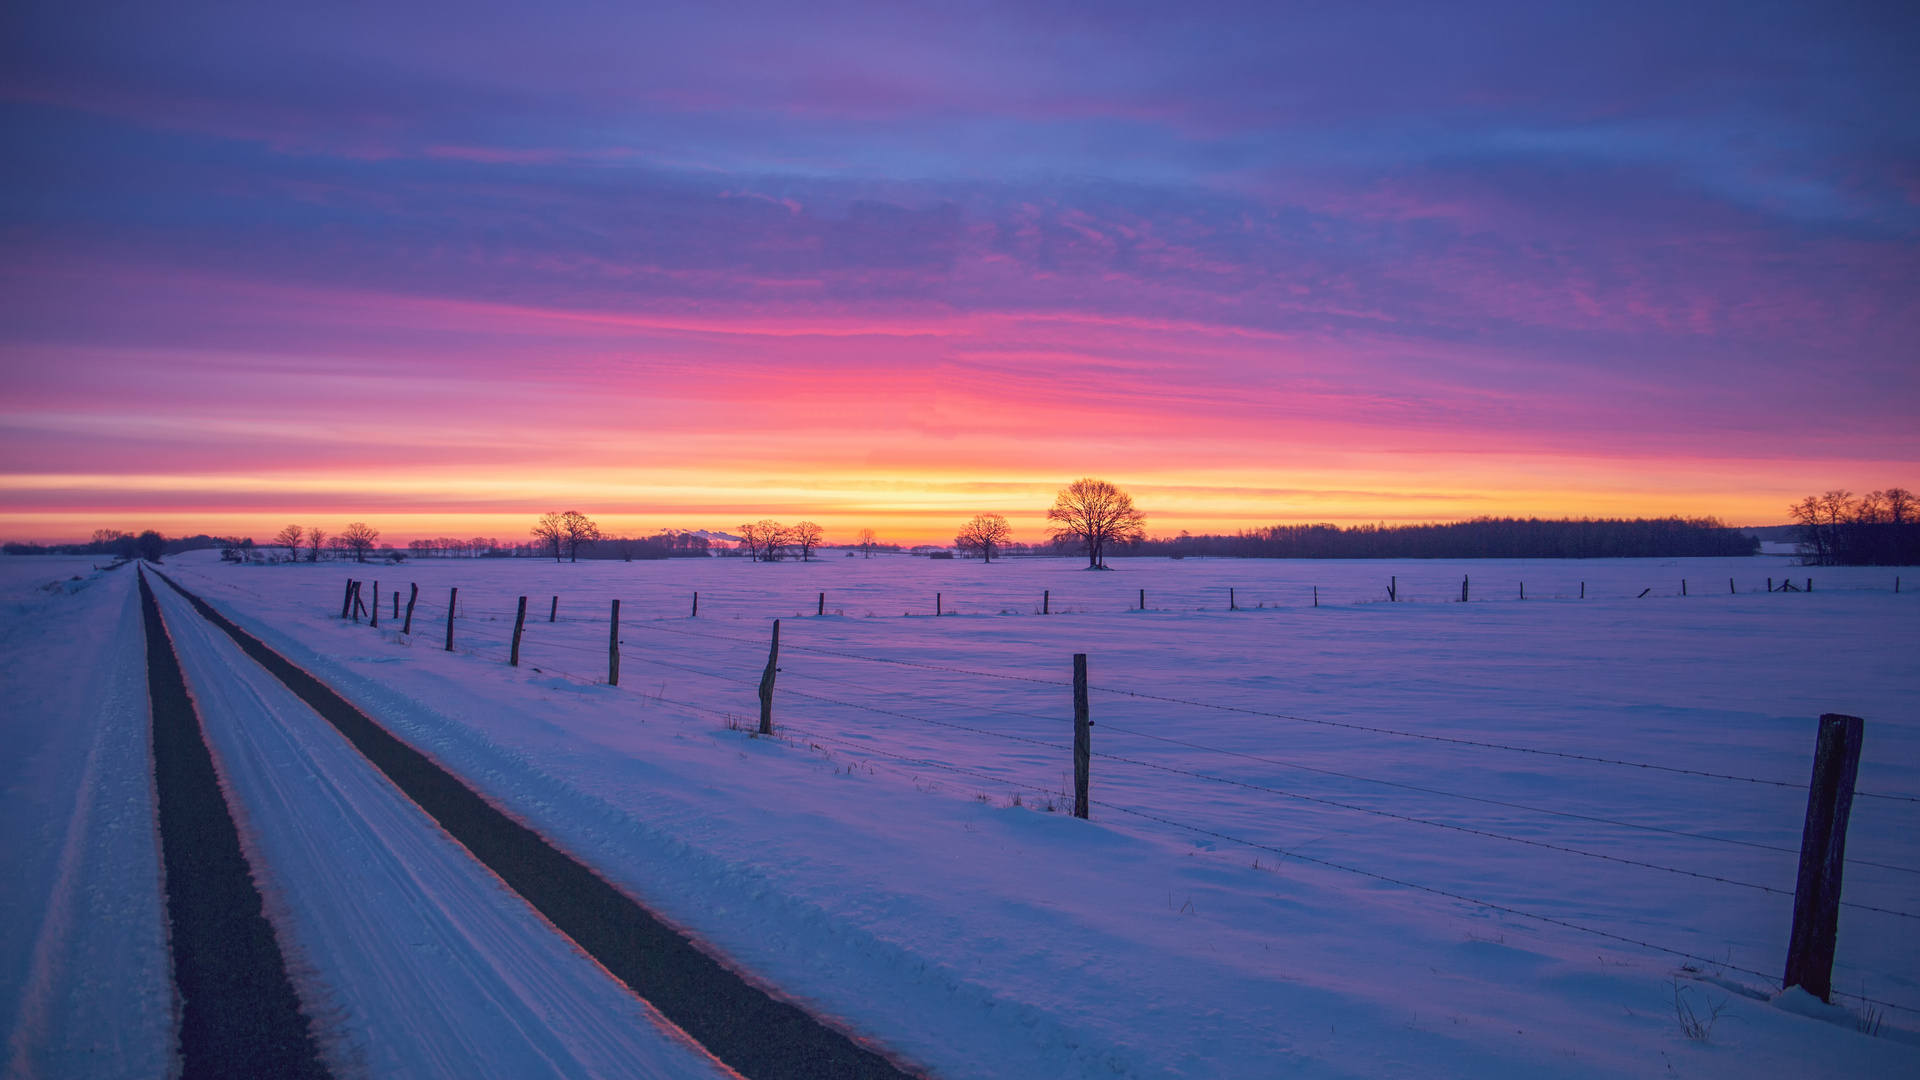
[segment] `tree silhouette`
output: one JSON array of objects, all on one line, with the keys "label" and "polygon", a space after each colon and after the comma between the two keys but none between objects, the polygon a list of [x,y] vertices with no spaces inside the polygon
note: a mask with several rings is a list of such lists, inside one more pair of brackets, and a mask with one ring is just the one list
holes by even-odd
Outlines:
[{"label": "tree silhouette", "polygon": [[857,535],[858,545],[862,551],[865,558],[870,558],[878,539],[875,530],[868,528],[862,528]]},{"label": "tree silhouette", "polygon": [[324,528],[317,526],[307,528],[307,542],[309,546],[309,552],[308,561],[317,563],[321,551],[329,539],[329,535]]},{"label": "tree silhouette", "polygon": [[1110,482],[1089,477],[1074,481],[1058,494],[1054,506],[1047,511],[1050,533],[1056,538],[1074,538],[1084,544],[1089,560],[1089,569],[1104,568],[1104,552],[1108,544],[1136,542],[1144,538],[1144,514],[1135,507],[1129,495]]},{"label": "tree silhouette", "polygon": [[272,543],[287,550],[289,561],[296,560],[305,533],[299,525],[288,525],[273,539]]},{"label": "tree silhouette", "polygon": [[543,545],[557,562],[561,561],[562,548],[565,538],[563,515],[559,512],[548,512],[540,517],[531,531],[533,537]]},{"label": "tree silhouette", "polygon": [[818,547],[823,537],[823,531],[818,525],[811,522],[804,521],[797,524],[791,531],[790,542],[799,548],[803,561],[810,560],[813,550]]},{"label": "tree silhouette", "polygon": [[763,519],[759,522],[741,525],[742,541],[747,544],[750,557],[758,561],[777,561],[783,548],[791,542],[791,530],[770,519]]},{"label": "tree silhouette", "polygon": [[360,522],[355,522],[348,525],[338,539],[342,548],[353,552],[356,562],[364,563],[367,552],[372,549],[379,536],[379,532]]},{"label": "tree silhouette", "polygon": [[1000,514],[985,513],[977,515],[964,525],[956,538],[956,544],[966,551],[979,551],[986,562],[990,563],[995,551],[1009,540],[1011,531],[1007,520]]},{"label": "tree silhouette", "polygon": [[584,548],[589,547],[603,535],[598,526],[584,515],[574,510],[569,510],[560,515],[559,527],[569,556],[569,561],[576,562],[580,551]]},{"label": "tree silhouette", "polygon": [[141,557],[151,562],[160,562],[165,550],[165,541],[161,534],[153,530],[146,530],[139,534],[136,541],[139,553]]}]

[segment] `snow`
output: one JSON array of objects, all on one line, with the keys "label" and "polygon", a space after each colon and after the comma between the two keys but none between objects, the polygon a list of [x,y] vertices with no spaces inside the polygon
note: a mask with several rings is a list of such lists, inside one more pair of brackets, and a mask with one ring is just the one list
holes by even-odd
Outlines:
[{"label": "snow", "polygon": [[[1920,603],[1885,570],[1797,569],[1778,559],[1417,563],[1128,560],[1095,574],[1064,560],[941,561],[899,556],[766,565],[730,559],[634,563],[471,560],[233,567],[199,554],[168,560],[181,582],[763,984],[941,1077],[1312,1076],[1915,1075],[1920,1014],[1886,1010],[1880,1038],[1856,1030],[1867,1007],[1840,997],[1831,1007],[1767,984],[1784,957],[1804,790],[1433,741],[1460,738],[1804,785],[1819,712],[1865,716],[1862,792],[1920,794],[1920,737],[1914,721]],[[309,713],[204,626],[181,649],[275,909],[331,1048],[376,1076],[443,1061],[546,1058],[554,1072],[604,1072],[620,1056],[686,1067],[633,999],[611,1000],[528,929],[519,903],[472,874]],[[1860,798],[1850,832],[1847,901],[1920,914],[1920,803]],[[1920,938],[1911,919],[1848,907],[1841,920],[1836,989],[1920,1008]],[[1070,660],[1089,653],[1095,756],[1092,822],[1038,808],[1070,784]],[[783,618],[776,739],[750,737],[771,618]],[[347,575],[382,580],[380,629],[336,618]],[[608,601],[622,600],[622,685],[605,686]],[[388,599],[395,582],[421,584],[414,635],[401,636]],[[531,597],[521,668],[504,663],[516,596]],[[445,986],[439,1016],[388,1016],[395,1002]],[[1675,1000],[1717,1017],[1706,1041],[1682,1035]],[[1523,912],[1703,957],[1694,961],[1512,913]],[[460,587],[455,653],[443,652],[447,588]],[[1764,579],[1813,575],[1816,591],[1767,594]],[[1334,868],[1339,865],[1471,899],[1453,899]],[[1631,866],[1506,837],[1668,868]],[[188,609],[159,590],[177,627]],[[400,940],[444,943],[426,957]]]},{"label": "snow", "polygon": [[[832,558],[813,563],[426,560],[401,566],[240,566],[176,559],[185,584],[756,978],[942,1077],[1164,1075],[1595,1075],[1668,1069],[1699,1075],[1912,1075],[1918,1058],[1906,1029],[1877,1038],[1764,1001],[1784,952],[1803,791],[1488,749],[1113,694],[1116,689],[1304,718],[1805,784],[1815,716],[1836,710],[1868,718],[1862,791],[1920,793],[1915,721],[1917,598],[1892,593],[1894,571],[1792,568],[1775,559],[1497,563],[1124,561],[1102,575],[1061,560],[979,562]],[[1920,1007],[1915,920],[1849,908],[1842,916],[1837,988]],[[1091,822],[1033,808],[1069,776],[1070,656],[1090,654],[1096,754]],[[1917,868],[1914,802],[1856,801],[1849,856],[1895,868]],[[1920,912],[1920,874],[1856,864],[1847,869],[1848,902]],[[770,617],[783,616],[778,738],[749,738]],[[1311,863],[1301,855],[1695,955],[1691,960]],[[381,629],[337,620],[346,575],[383,578]],[[1404,820],[1412,818],[1765,886],[1773,893]],[[1675,999],[1725,1005],[1706,1042],[1684,1038],[1674,1018]],[[604,686],[608,601],[622,599],[622,686]],[[422,585],[414,635],[403,638],[386,599],[396,580]],[[521,669],[504,665],[516,596],[531,596]],[[448,587],[460,587],[455,654],[441,651]],[[1763,579],[1813,574],[1815,593],[1766,594]],[[1456,604],[1461,574],[1473,575],[1472,604]],[[1920,1014],[1888,1012],[1887,1023],[1911,1030]],[[1045,588],[1057,615],[1035,618]],[[1405,603],[1384,603],[1390,575]]]},{"label": "snow", "polygon": [[168,588],[157,594],[246,848],[308,1016],[318,1017],[323,1055],[335,1076],[586,1077],[718,1077],[725,1071],[575,948],[370,766],[335,729]]},{"label": "snow", "polygon": [[0,1019],[9,1025],[5,1075],[14,1078],[80,1076],[163,1077],[172,1066],[175,1014],[151,790],[150,729],[139,604],[131,570],[97,572],[90,558],[36,557],[0,559],[0,792],[0,1006]]}]

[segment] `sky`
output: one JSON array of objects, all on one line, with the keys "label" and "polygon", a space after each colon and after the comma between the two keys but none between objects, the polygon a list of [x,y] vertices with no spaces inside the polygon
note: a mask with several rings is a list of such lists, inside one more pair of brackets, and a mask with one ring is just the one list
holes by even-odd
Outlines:
[{"label": "sky", "polygon": [[728,529],[765,517],[910,543],[948,539],[972,513],[1000,512],[1031,542],[1058,487],[1091,474],[1131,491],[1157,536],[1286,522],[1450,521],[1478,515],[1716,515],[1733,524],[1774,524],[1804,494],[1920,483],[1920,19],[1910,5],[1762,4],[297,4],[7,5],[0,30],[0,539],[75,539],[102,527],[270,536],[284,525],[373,524],[387,541],[444,535],[521,538],[539,512],[578,508],[611,530]]}]

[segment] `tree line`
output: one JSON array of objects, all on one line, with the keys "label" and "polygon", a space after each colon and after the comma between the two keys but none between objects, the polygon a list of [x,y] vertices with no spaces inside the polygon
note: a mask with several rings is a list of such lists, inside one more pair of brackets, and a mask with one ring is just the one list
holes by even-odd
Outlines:
[{"label": "tree line", "polygon": [[1920,507],[1913,492],[1898,486],[1858,496],[1846,490],[1831,490],[1819,496],[1809,496],[1788,508],[1796,523],[1802,562],[1808,565],[1920,565]]},{"label": "tree line", "polygon": [[1749,556],[1759,551],[1757,540],[1712,518],[1604,519],[1557,519],[1482,517],[1466,521],[1442,524],[1337,526],[1332,524],[1275,525],[1226,535],[1182,535],[1125,545],[1117,554],[1257,558],[1336,559],[1626,558],[1728,556]]}]

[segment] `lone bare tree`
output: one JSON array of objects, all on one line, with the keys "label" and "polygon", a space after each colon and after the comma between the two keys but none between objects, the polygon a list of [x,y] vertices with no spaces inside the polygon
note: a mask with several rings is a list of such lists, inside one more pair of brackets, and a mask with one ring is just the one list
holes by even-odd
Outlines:
[{"label": "lone bare tree", "polygon": [[367,552],[373,548],[379,536],[379,532],[363,523],[355,522],[348,525],[341,535],[337,538],[344,549],[352,552],[356,562],[364,563]]},{"label": "lone bare tree", "polygon": [[1144,537],[1145,515],[1135,507],[1130,496],[1110,482],[1089,477],[1074,481],[1057,494],[1055,504],[1047,512],[1050,533],[1056,537],[1075,537],[1084,544],[1089,560],[1089,569],[1104,569],[1104,551],[1108,544],[1136,542]]},{"label": "lone bare tree", "polygon": [[821,543],[823,536],[823,530],[815,523],[804,521],[793,527],[790,536],[790,543],[799,548],[803,561],[810,560],[812,553]]},{"label": "lone bare tree", "polygon": [[870,558],[878,539],[875,530],[868,528],[862,528],[857,535],[858,545],[862,551],[864,558]]},{"label": "lone bare tree", "polygon": [[330,536],[324,528],[317,526],[307,528],[307,543],[309,547],[308,561],[316,564],[319,559],[321,550],[325,547]]},{"label": "lone bare tree", "polygon": [[1011,532],[1008,522],[1001,514],[985,513],[976,516],[962,526],[955,543],[964,550],[980,552],[985,562],[990,563],[995,551],[1009,540]]},{"label": "lone bare tree", "polygon": [[288,525],[272,540],[273,544],[285,548],[287,552],[289,561],[296,561],[305,533],[299,525]]}]

